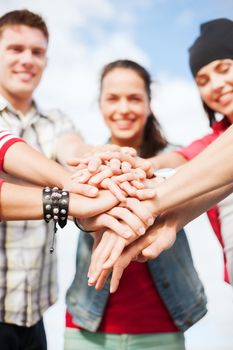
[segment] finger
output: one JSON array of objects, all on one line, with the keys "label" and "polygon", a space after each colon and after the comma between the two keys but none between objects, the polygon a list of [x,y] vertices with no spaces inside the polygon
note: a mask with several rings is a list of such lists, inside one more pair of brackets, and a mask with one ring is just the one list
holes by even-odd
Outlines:
[{"label": "finger", "polygon": [[130,197],[135,197],[136,195],[136,189],[130,185],[131,184],[127,181],[123,182],[119,184],[120,188],[124,190]]},{"label": "finger", "polygon": [[88,182],[92,175],[87,169],[83,169],[85,170],[81,170],[81,171],[76,173],[71,176],[72,179],[77,179],[75,180],[79,182],[79,183],[83,183],[83,184]]},{"label": "finger", "polygon": [[69,188],[69,191],[76,194],[80,194],[84,196],[92,198],[96,197],[99,191],[96,187],[86,184],[77,183],[76,181],[74,182],[72,182]]},{"label": "finger", "polygon": [[121,190],[120,187],[109,178],[105,178],[101,183],[101,186],[106,189],[109,189],[115,196],[120,202],[124,202],[126,198],[124,194]]},{"label": "finger", "polygon": [[132,167],[135,167],[135,157],[132,156],[128,153],[127,153],[120,151],[121,152],[117,151],[119,152],[104,152],[99,154],[100,158],[103,160],[109,160],[113,158],[119,159],[121,162],[125,161],[130,163]]},{"label": "finger", "polygon": [[107,270],[103,270],[100,275],[97,281],[96,280],[95,289],[97,290],[101,290],[104,286],[104,285],[106,282],[111,271],[111,269]]},{"label": "finger", "polygon": [[126,161],[123,161],[121,164],[121,169],[123,173],[128,173],[131,169],[132,167],[130,163]]},{"label": "finger", "polygon": [[132,157],[136,157],[137,153],[136,149],[133,149],[135,148],[124,146],[126,147],[121,147],[121,151],[124,153],[131,155]]},{"label": "finger", "polygon": [[109,161],[109,165],[114,175],[115,174],[121,174],[121,163],[119,159],[116,159],[114,158]]},{"label": "finger", "polygon": [[100,183],[106,178],[108,178],[112,176],[113,175],[111,169],[108,167],[106,167],[106,168],[97,174],[95,175],[91,178],[90,177],[89,183],[93,185],[96,185]]},{"label": "finger", "polygon": [[99,226],[107,228],[111,230],[121,237],[127,239],[133,236],[134,234],[130,227],[123,225],[113,216],[108,214],[101,214],[100,216],[96,218],[96,222],[97,226]]},{"label": "finger", "polygon": [[91,286],[95,285],[96,282],[99,277],[103,267],[104,262],[107,261],[114,247],[115,241],[115,240],[117,236],[113,234],[109,237],[107,235],[107,240],[106,237],[106,231],[101,240],[95,251],[92,255],[91,262],[89,269],[88,276],[89,276],[88,285]]},{"label": "finger", "polygon": [[102,266],[103,269],[108,269],[112,268],[114,264],[115,264],[117,260],[120,256],[124,249],[126,244],[124,239],[118,239],[115,244],[114,247],[111,252],[108,258],[104,263]]},{"label": "finger", "polygon": [[147,228],[148,227],[154,224],[154,218],[152,214],[145,205],[135,198],[127,198],[125,203],[120,204],[120,206],[124,206],[129,209],[138,217],[143,221]]},{"label": "finger", "polygon": [[113,216],[116,218],[120,219],[130,227],[136,234],[141,236],[142,235],[145,233],[146,229],[144,224],[140,219],[127,209],[125,208],[120,207],[116,207],[107,212],[109,213],[108,214]]},{"label": "finger", "polygon": [[153,242],[147,247],[142,250],[142,253],[145,258],[149,259],[153,259],[157,257],[164,251],[168,249],[173,245],[175,241],[176,233],[174,232],[168,233],[167,231],[166,234],[163,232],[162,233],[158,233]]},{"label": "finger", "polygon": [[154,176],[154,169],[153,165],[150,160],[145,160],[141,158],[137,157],[135,163],[135,167],[136,167],[140,168],[144,170],[147,176],[147,178],[150,178]]},{"label": "finger", "polygon": [[136,177],[136,179],[142,180],[146,179],[146,174],[144,170],[140,168],[135,168],[137,169],[133,169],[133,171]]},{"label": "finger", "polygon": [[90,173],[94,173],[98,170],[102,163],[100,158],[96,156],[95,156],[89,161],[88,166],[88,170]]},{"label": "finger", "polygon": [[141,190],[136,190],[136,196],[139,200],[143,200],[150,199],[154,198],[156,194],[156,189],[143,189]]},{"label": "finger", "polygon": [[132,180],[131,183],[136,189],[144,189],[145,187],[145,185],[141,182],[137,180]]},{"label": "finger", "polygon": [[137,179],[136,174],[135,174],[132,172],[128,173],[127,173],[116,176],[116,175],[112,177],[112,180],[116,182],[117,183],[119,183],[127,181],[131,181]]},{"label": "finger", "polygon": [[71,166],[77,166],[82,163],[83,164],[88,164],[88,158],[76,157],[77,158],[73,158],[68,160],[67,161],[66,163]]}]

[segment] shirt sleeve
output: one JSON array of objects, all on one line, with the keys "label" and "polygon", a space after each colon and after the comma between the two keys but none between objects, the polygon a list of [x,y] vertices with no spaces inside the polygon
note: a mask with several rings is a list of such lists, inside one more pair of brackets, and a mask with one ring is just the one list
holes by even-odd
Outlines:
[{"label": "shirt sleeve", "polygon": [[216,133],[211,133],[191,143],[191,144],[176,151],[175,152],[183,156],[185,159],[190,160],[200,153],[220,135]]},{"label": "shirt sleeve", "polygon": [[3,164],[5,155],[7,151],[14,143],[19,142],[25,142],[24,140],[10,133],[9,131],[5,130],[0,130],[0,170],[3,170]]}]

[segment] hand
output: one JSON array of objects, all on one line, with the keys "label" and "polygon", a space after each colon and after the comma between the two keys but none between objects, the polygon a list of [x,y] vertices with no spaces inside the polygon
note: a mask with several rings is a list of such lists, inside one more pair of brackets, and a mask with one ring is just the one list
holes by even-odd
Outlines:
[{"label": "hand", "polygon": [[[173,216],[169,217],[169,213],[157,219],[155,224],[147,230],[146,234],[133,242],[124,249],[123,253],[119,256],[119,252],[121,247],[119,243],[112,259],[109,258],[105,264],[103,264],[103,268],[101,272],[100,266],[98,266],[98,274],[95,275],[96,281],[95,279],[96,288],[101,289],[103,286],[109,274],[112,269],[112,276],[110,286],[110,292],[113,293],[117,290],[120,280],[125,268],[128,266],[131,261],[138,257],[140,262],[144,261],[148,259],[153,259],[160,255],[159,254],[165,250],[169,249],[175,242],[177,229],[175,221],[173,221]],[[119,257],[117,259],[117,254]]]},{"label": "hand", "polygon": [[[93,286],[101,274],[101,270],[104,269],[111,268],[114,264],[126,246],[138,238],[138,235],[142,235],[148,227],[152,225],[154,221],[154,219],[151,213],[148,208],[144,206],[144,202],[140,202],[136,199],[132,198],[128,198],[127,201],[129,207],[131,211],[125,209],[121,207],[116,207],[110,210],[108,214],[122,220],[126,223],[135,231],[127,240],[122,237],[117,237],[113,231],[106,231],[99,245],[95,251],[92,256],[89,273],[90,282]],[[106,254],[102,254],[104,250]],[[145,223],[143,228],[142,223]]]},{"label": "hand", "polygon": [[109,191],[104,190],[100,190],[98,194],[95,198],[88,198],[88,197],[76,194],[70,193],[69,214],[71,216],[79,218],[79,219],[92,217],[100,214],[105,212],[109,210],[118,204],[119,202],[115,196]]},{"label": "hand", "polygon": [[[147,228],[153,224],[154,220],[149,210],[145,206],[141,205],[137,199],[131,199],[131,202],[136,204],[131,206],[131,210],[121,207],[115,207],[106,213],[101,214],[95,217],[79,220],[80,223],[83,228],[88,231],[97,231],[105,229],[109,229],[118,235],[124,238],[131,238],[135,234],[139,236],[144,234]],[[123,226],[123,224],[127,226]]]},{"label": "hand", "polygon": [[96,197],[99,191],[97,187],[88,184],[84,184],[80,183],[74,179],[70,178],[65,184],[64,182],[63,188],[69,191],[70,192],[92,198]]}]

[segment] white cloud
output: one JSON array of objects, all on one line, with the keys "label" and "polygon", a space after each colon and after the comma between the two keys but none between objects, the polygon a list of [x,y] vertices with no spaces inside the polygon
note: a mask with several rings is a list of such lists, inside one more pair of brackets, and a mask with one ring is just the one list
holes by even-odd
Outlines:
[{"label": "white cloud", "polygon": [[[63,1],[53,1],[41,0],[37,2],[30,0],[21,1],[9,0],[7,6],[0,5],[0,10],[6,11],[15,8],[26,7],[43,15],[48,23],[51,34],[49,53],[49,64],[43,80],[36,94],[40,103],[48,107],[59,107],[72,117],[88,141],[96,143],[104,142],[107,137],[108,133],[99,114],[97,101],[98,97],[98,78],[102,66],[112,60],[120,58],[132,58],[147,67],[151,64],[146,52],[136,45],[131,31],[124,31],[120,29],[110,32],[104,28],[102,21],[112,21],[113,26],[119,19],[115,12],[117,7],[116,2],[105,0],[69,0],[69,5],[64,8]],[[199,99],[193,84],[186,81],[162,76],[160,86],[154,88],[155,94],[153,105],[169,139],[179,143],[186,143],[200,135],[201,131],[206,129],[207,122],[203,114]],[[89,33],[97,33],[92,38],[93,44],[88,43],[85,36],[85,30],[89,30]],[[141,2],[137,0],[136,7],[142,6]],[[191,16],[183,13],[183,19]],[[132,3],[128,3],[128,8],[132,7]],[[147,6],[151,5],[148,0]],[[135,18],[132,11],[132,18]]]},{"label": "white cloud", "polygon": [[154,110],[169,140],[179,144],[187,144],[196,138],[201,136],[209,131],[208,120],[203,110],[197,90],[193,82],[184,79],[176,78],[172,78],[162,77],[158,79],[160,83],[153,86],[154,98],[152,104]]}]

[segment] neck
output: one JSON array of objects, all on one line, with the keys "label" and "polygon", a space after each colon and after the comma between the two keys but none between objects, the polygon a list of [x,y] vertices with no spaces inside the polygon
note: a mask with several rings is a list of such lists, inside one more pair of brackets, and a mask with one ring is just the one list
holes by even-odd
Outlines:
[{"label": "neck", "polygon": [[18,110],[22,112],[23,113],[27,112],[31,107],[32,105],[32,96],[27,97],[23,97],[11,94],[1,90],[0,88],[0,94],[12,105],[15,110]]},{"label": "neck", "polygon": [[226,116],[228,120],[229,120],[232,125],[233,123],[233,113],[230,114]]}]

